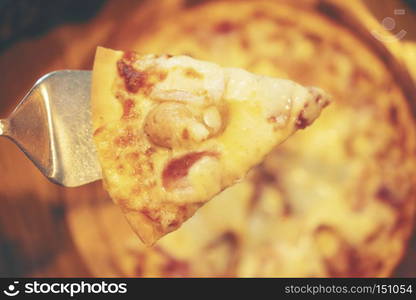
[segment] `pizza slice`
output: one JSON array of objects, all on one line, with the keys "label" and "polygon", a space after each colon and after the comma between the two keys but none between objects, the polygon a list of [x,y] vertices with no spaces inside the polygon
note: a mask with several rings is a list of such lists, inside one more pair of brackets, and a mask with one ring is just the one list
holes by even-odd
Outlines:
[{"label": "pizza slice", "polygon": [[291,81],[256,75],[238,68],[223,68],[213,63],[197,60],[187,56],[153,55],[140,55],[134,52],[116,51],[98,47],[93,70],[92,95],[92,115],[95,141],[103,173],[104,185],[112,198],[121,208],[132,227],[144,243],[150,245],[166,234],[178,228],[182,223],[193,215],[197,209],[224,189],[241,179],[253,167],[260,163],[271,150],[297,130],[302,129],[311,124],[329,102],[327,95],[318,88],[304,87]]}]

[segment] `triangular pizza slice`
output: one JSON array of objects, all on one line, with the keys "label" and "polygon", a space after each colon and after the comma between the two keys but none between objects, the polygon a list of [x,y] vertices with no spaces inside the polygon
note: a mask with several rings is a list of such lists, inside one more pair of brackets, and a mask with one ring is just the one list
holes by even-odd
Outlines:
[{"label": "triangular pizza slice", "polygon": [[111,197],[121,208],[133,228],[144,243],[150,245],[166,234],[178,228],[182,223],[193,215],[197,209],[224,189],[242,179],[250,169],[260,163],[271,150],[297,130],[302,129],[311,124],[329,102],[327,95],[318,88],[304,87],[292,81],[257,75],[235,68],[223,68],[213,63],[202,61],[186,56],[154,55],[140,55],[134,52],[116,51],[99,47],[96,54],[93,71],[92,94],[92,115],[95,141],[103,173],[104,185]]}]

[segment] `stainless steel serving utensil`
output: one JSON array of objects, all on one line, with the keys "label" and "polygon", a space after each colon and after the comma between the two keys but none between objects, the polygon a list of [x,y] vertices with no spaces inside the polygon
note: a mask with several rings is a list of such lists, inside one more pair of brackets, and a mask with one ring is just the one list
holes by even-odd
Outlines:
[{"label": "stainless steel serving utensil", "polygon": [[47,74],[38,80],[33,87],[7,119],[0,119],[0,136],[8,137],[17,145],[48,179],[55,183],[69,187],[79,186],[97,180],[101,178],[101,172],[92,138],[92,133],[90,101],[91,71],[63,70]]}]

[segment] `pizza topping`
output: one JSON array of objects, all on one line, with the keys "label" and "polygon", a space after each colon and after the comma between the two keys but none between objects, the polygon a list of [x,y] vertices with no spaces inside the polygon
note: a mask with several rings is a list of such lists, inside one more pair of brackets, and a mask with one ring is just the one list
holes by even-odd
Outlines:
[{"label": "pizza topping", "polygon": [[369,276],[369,274],[376,274],[378,270],[382,267],[382,262],[376,257],[369,256],[364,253],[357,250],[356,246],[348,242],[340,231],[330,225],[322,224],[316,228],[314,233],[316,245],[320,254],[329,276],[334,277],[342,277],[349,276],[362,277]]},{"label": "pizza topping", "polygon": [[309,122],[307,118],[306,118],[304,114],[304,110],[302,110],[299,114],[297,119],[296,122],[296,126],[298,129],[302,129],[306,128],[309,124]]},{"label": "pizza topping", "polygon": [[215,156],[215,154],[207,151],[201,152],[195,152],[189,153],[179,158],[174,159],[168,163],[164,170],[162,175],[163,181],[163,186],[168,189],[175,187],[174,183],[179,180],[187,176],[190,169],[196,162],[205,156]]},{"label": "pizza topping", "polygon": [[220,113],[216,107],[215,106],[211,106],[204,111],[203,118],[205,124],[215,133],[217,133],[220,129],[222,125],[222,122]]},{"label": "pizza topping", "polygon": [[119,136],[114,139],[114,143],[119,147],[126,147],[132,145],[137,137],[133,132],[134,131],[130,128],[127,128],[123,134]]},{"label": "pizza topping", "polygon": [[199,79],[203,79],[203,74],[200,73],[193,68],[189,67],[190,68],[185,68],[184,71],[184,75],[191,78]]},{"label": "pizza topping", "polygon": [[[168,148],[181,147],[188,144],[187,141],[200,142],[206,139],[210,136],[210,131],[205,126],[197,120],[197,115],[188,108],[185,104],[174,102],[163,102],[156,106],[149,114],[146,120],[144,129],[153,143],[160,146]],[[211,125],[218,125],[212,121]],[[214,116],[214,121],[217,121]]]},{"label": "pizza topping", "polygon": [[204,103],[206,97],[205,93],[192,93],[187,91],[181,90],[176,90],[174,89],[170,90],[166,90],[155,88],[152,92],[150,96],[152,98],[156,100],[165,101],[177,101],[193,103]]},{"label": "pizza topping", "polygon": [[132,61],[138,57],[137,53],[131,52],[128,54],[123,56],[123,58],[117,61],[117,68],[119,76],[123,79],[126,90],[131,93],[137,93],[140,91],[146,94],[150,93],[152,90],[154,85],[166,79],[167,74],[156,67],[154,62],[158,59],[154,57],[145,64],[141,64],[134,61]]},{"label": "pizza topping", "polygon": [[384,184],[382,184],[377,190],[375,194],[376,198],[390,206],[396,208],[398,208],[404,204],[404,200],[403,197],[399,197],[393,189]]},{"label": "pizza topping", "polygon": [[308,88],[309,93],[309,97],[313,97],[311,103],[313,103],[316,105],[313,105],[308,102],[305,103],[303,108],[300,112],[297,119],[295,124],[298,129],[303,129],[310,125],[316,118],[319,114],[322,109],[326,107],[329,103],[329,98],[321,89],[313,87]]},{"label": "pizza topping", "polygon": [[154,144],[167,148],[182,147],[189,145],[189,141],[198,143],[203,141],[218,133],[222,125],[222,119],[219,111],[215,106],[211,106],[202,111],[199,107],[189,107],[182,103],[172,102],[164,102],[159,104],[151,111],[146,119],[145,126],[145,131]]},{"label": "pizza topping", "polygon": [[162,274],[166,275],[167,276],[189,276],[191,270],[189,262],[186,261],[181,259],[178,259],[173,256],[168,252],[161,247],[157,246],[154,247],[155,252],[159,255],[163,262],[161,266]]},{"label": "pizza topping", "polygon": [[127,91],[133,93],[137,93],[141,87],[145,84],[146,80],[146,73],[137,71],[134,67],[129,64],[128,64],[122,60],[119,60],[117,64],[118,72],[120,76],[124,79],[125,87]]},{"label": "pizza topping", "polygon": [[209,137],[210,133],[206,127],[202,124],[196,121],[195,121],[191,123],[190,122],[189,131],[193,140],[197,142],[201,142]]},{"label": "pizza topping", "polygon": [[214,26],[214,31],[221,34],[226,34],[230,33],[238,28],[238,25],[229,21],[222,21]]},{"label": "pizza topping", "polygon": [[[235,232],[231,230],[228,230],[218,236],[206,245],[203,250],[204,259],[210,264],[213,273],[217,275],[234,274],[237,270],[241,257],[241,252],[239,251],[241,247],[241,240],[239,235]],[[224,259],[219,260],[218,257],[222,257]]]},{"label": "pizza topping", "polygon": [[94,131],[93,135],[94,137],[98,135],[102,132],[103,132],[104,128],[102,125],[101,127],[99,127]]},{"label": "pizza topping", "polygon": [[153,68],[167,71],[166,78],[155,85],[150,95],[150,97],[156,100],[169,101],[179,101],[203,106],[220,102],[224,93],[225,85],[225,76],[223,70],[217,65],[205,62],[201,62],[185,56],[175,56],[167,60],[157,59],[149,59],[154,62]]},{"label": "pizza topping", "polygon": [[172,102],[158,104],[147,116],[144,128],[151,141],[156,145],[169,148],[178,145],[184,140],[182,133],[187,128],[189,123],[192,122],[192,114],[188,108],[183,104]]},{"label": "pizza topping", "polygon": [[393,104],[389,109],[389,119],[391,123],[391,124],[396,125],[398,124],[398,120],[399,120],[398,116],[398,112],[397,107],[396,108]]},{"label": "pizza topping", "polygon": [[135,62],[137,59],[137,53],[134,51],[125,51],[123,55],[123,59],[128,62],[131,63]]},{"label": "pizza topping", "polygon": [[130,118],[134,116],[134,108],[135,104],[133,100],[132,99],[128,99],[123,102],[123,114],[122,118],[126,119]]}]

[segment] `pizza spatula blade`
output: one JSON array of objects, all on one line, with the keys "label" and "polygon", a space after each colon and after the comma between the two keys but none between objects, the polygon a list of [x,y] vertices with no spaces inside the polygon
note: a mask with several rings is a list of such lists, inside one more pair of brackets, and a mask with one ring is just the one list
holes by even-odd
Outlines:
[{"label": "pizza spatula blade", "polygon": [[0,119],[0,136],[5,136],[12,140],[27,156],[48,179],[57,184],[69,187],[75,187],[101,179],[101,171],[92,137],[92,131],[90,101],[91,71],[69,70],[63,70],[50,73],[45,75],[37,81],[33,87],[7,119]]}]

